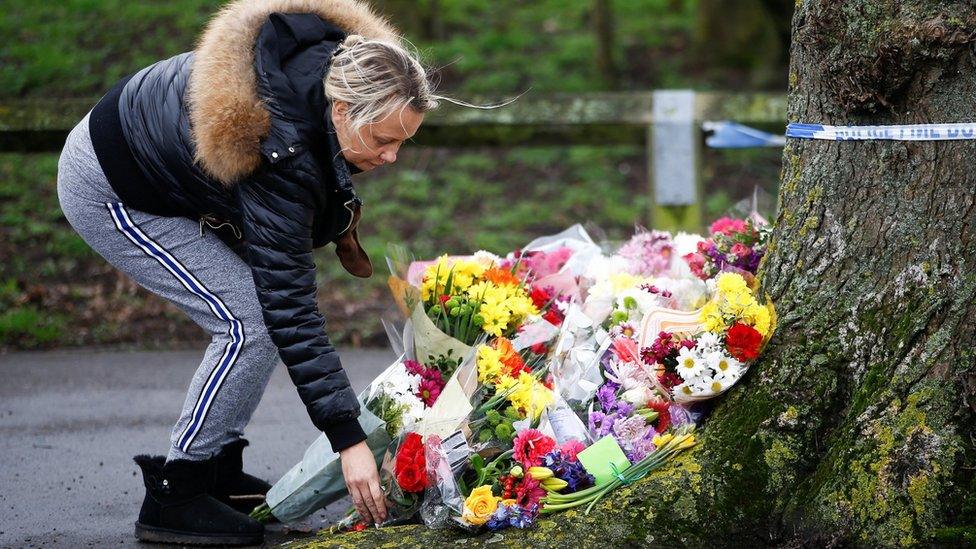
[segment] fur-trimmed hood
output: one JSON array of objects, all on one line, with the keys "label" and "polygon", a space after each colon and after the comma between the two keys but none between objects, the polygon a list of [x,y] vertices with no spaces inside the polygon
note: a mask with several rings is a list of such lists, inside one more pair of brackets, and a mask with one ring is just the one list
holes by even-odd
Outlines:
[{"label": "fur-trimmed hood", "polygon": [[226,5],[208,23],[195,49],[193,67],[189,78],[187,96],[191,133],[195,148],[195,160],[207,174],[226,186],[231,186],[258,167],[261,160],[260,143],[270,130],[270,115],[258,97],[254,64],[254,45],[260,28],[271,13],[313,13],[350,34],[359,34],[368,38],[400,42],[399,33],[385,18],[377,14],[364,2],[357,0],[237,0]]}]

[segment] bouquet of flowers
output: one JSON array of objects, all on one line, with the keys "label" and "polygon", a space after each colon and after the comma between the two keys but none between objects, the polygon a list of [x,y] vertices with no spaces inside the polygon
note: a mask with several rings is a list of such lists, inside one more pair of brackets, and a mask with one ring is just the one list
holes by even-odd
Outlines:
[{"label": "bouquet of flowers", "polygon": [[739,219],[724,217],[714,222],[710,227],[710,239],[698,242],[696,251],[685,255],[684,258],[693,273],[702,280],[707,280],[724,271],[755,274],[766,251],[772,228],[758,216],[753,216],[748,219]]},{"label": "bouquet of flowers", "polygon": [[[586,511],[616,487],[637,480],[695,444],[695,431],[708,411],[696,402],[719,396],[740,380],[776,329],[773,305],[760,298],[753,274],[765,249],[768,229],[753,222],[725,218],[713,224],[710,238],[640,229],[614,253],[605,253],[578,225],[501,257],[486,252],[413,263],[391,288],[411,314],[404,331],[404,355],[373,383],[362,399],[367,413],[383,427],[382,484],[392,509],[390,523],[419,518],[432,529],[452,525],[471,530],[531,527],[540,515],[585,505]],[[354,528],[358,519],[353,511],[341,525]]]},{"label": "bouquet of flowers", "polygon": [[460,259],[451,260],[444,256],[426,269],[420,288],[423,307],[431,321],[442,331],[470,346],[482,334],[496,337],[509,336],[529,317],[538,314],[538,310],[526,290],[522,281],[510,270],[502,268],[486,254],[471,260]]}]

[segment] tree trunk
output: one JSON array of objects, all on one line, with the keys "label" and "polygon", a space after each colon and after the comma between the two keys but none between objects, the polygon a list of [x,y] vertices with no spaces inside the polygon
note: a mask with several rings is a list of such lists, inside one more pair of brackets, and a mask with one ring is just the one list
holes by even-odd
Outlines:
[{"label": "tree trunk", "polygon": [[[789,22],[788,17],[793,4],[793,0],[699,0],[697,5],[693,47],[694,56],[698,61],[696,69],[704,69],[709,82],[722,86],[738,88],[781,89],[785,86],[786,59],[789,47],[788,30]],[[786,9],[776,9],[780,5],[784,4]],[[788,34],[785,41],[780,34]]]},{"label": "tree trunk", "polygon": [[[659,472],[613,493],[589,515],[571,511],[540,522],[536,529],[483,536],[503,546],[742,545],[851,545],[874,546],[976,542],[976,191],[976,144],[972,141],[936,142],[836,142],[791,140],[785,150],[779,212],[771,248],[761,270],[764,289],[775,302],[780,317],[777,332],[759,363],[716,407],[700,433],[699,445]],[[976,56],[973,49],[976,9],[969,1],[802,0],[793,19],[789,120],[850,125],[973,121],[976,117]],[[322,546],[366,544],[397,540],[418,544],[455,538],[464,534],[406,527],[320,540]]]},{"label": "tree trunk", "polygon": [[614,58],[615,42],[615,36],[612,5],[610,0],[595,0],[593,6],[593,22],[597,48],[595,52],[598,73],[603,81],[602,89],[615,90],[619,88],[619,72]]}]

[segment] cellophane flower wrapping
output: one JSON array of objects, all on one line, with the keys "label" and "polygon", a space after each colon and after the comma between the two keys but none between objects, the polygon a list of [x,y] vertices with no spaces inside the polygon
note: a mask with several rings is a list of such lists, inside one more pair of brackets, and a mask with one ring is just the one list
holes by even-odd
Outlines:
[{"label": "cellophane flower wrapping", "polygon": [[437,435],[429,435],[425,442],[428,482],[420,512],[424,524],[433,529],[447,528],[455,523],[454,517],[460,516],[463,510],[464,496],[457,481],[457,476],[463,474],[467,467],[471,451],[463,431],[457,431],[443,439]]},{"label": "cellophane flower wrapping", "polygon": [[[304,518],[347,495],[347,490],[342,472],[339,454],[333,451],[327,438],[322,434],[307,449],[301,461],[294,466],[273,485],[266,497],[266,504],[271,514],[282,523],[295,522]],[[359,397],[363,407],[359,419],[360,424],[367,434],[366,444],[370,449],[379,465],[391,442],[385,422],[369,411],[365,403],[366,391]]]}]

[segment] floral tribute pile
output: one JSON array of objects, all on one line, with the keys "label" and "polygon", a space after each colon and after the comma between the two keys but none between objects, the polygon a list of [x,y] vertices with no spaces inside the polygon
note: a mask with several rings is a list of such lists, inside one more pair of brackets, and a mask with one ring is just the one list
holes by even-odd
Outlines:
[{"label": "floral tribute pile", "polygon": [[[369,445],[377,457],[390,512],[387,525],[420,520],[431,528],[458,527],[474,531],[532,527],[541,515],[581,506],[586,511],[617,486],[636,481],[695,444],[695,429],[706,420],[711,401],[740,381],[774,332],[776,319],[772,304],[759,293],[755,274],[767,246],[769,227],[759,221],[723,218],[712,224],[709,238],[641,229],[612,253],[596,243],[578,225],[503,256],[484,252],[423,262],[392,261],[391,287],[407,319],[403,331],[390,338],[400,357],[361,396]],[[331,461],[314,463],[307,458],[272,489],[266,506],[255,511],[255,517],[293,520],[330,502],[321,488],[341,483]],[[337,526],[342,529],[363,529],[354,511]]]}]

